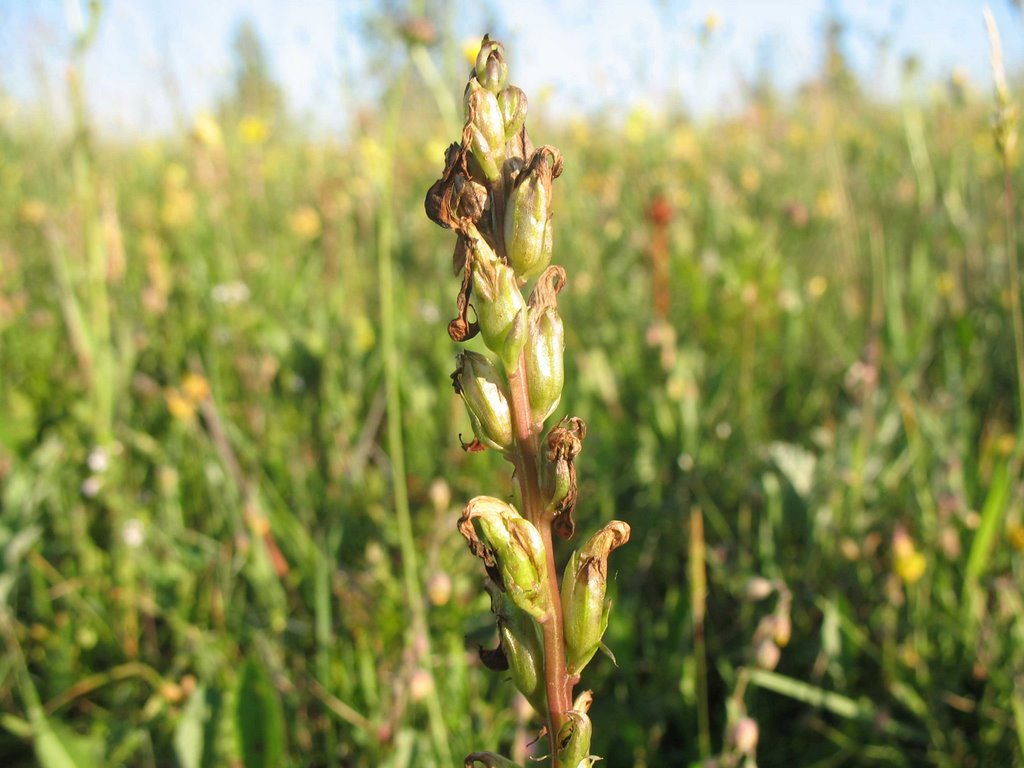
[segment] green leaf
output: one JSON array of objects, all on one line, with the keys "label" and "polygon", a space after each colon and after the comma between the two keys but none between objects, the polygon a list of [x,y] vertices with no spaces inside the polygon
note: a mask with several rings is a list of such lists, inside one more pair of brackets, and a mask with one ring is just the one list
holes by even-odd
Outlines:
[{"label": "green leaf", "polygon": [[965,590],[981,579],[989,563],[989,554],[1007,506],[1011,479],[1006,462],[996,468],[981,514],[981,521],[973,540],[971,546],[966,568]]},{"label": "green leaf", "polygon": [[93,768],[103,763],[103,744],[97,736],[81,736],[61,723],[48,720],[41,710],[37,710],[32,716],[34,737],[34,748],[40,768]]},{"label": "green leaf", "polygon": [[205,743],[205,724],[209,717],[209,713],[206,703],[206,690],[204,686],[198,686],[190,697],[183,711],[175,730],[174,739],[175,754],[182,768],[201,768]]},{"label": "green leaf", "polygon": [[235,721],[239,750],[246,768],[275,768],[285,763],[285,728],[281,704],[263,665],[251,657],[246,663],[238,679],[235,695]]},{"label": "green leaf", "polygon": [[993,473],[991,483],[980,516],[980,523],[972,541],[966,565],[961,598],[962,621],[968,632],[968,641],[973,643],[973,636],[977,628],[985,598],[981,582],[984,575],[990,564],[990,554],[1001,523],[1009,504],[1011,481],[1008,462],[1004,462],[996,467]]},{"label": "green leaf", "polygon": [[830,712],[840,717],[874,724],[890,735],[912,739],[920,739],[920,734],[914,729],[891,718],[883,720],[879,719],[880,711],[867,697],[862,697],[857,700],[833,691],[829,691],[797,679],[761,669],[748,669],[750,684]]},{"label": "green leaf", "polygon": [[773,461],[800,498],[806,500],[810,495],[813,485],[814,474],[817,462],[816,456],[798,445],[781,442],[773,442],[769,448],[769,453]]}]

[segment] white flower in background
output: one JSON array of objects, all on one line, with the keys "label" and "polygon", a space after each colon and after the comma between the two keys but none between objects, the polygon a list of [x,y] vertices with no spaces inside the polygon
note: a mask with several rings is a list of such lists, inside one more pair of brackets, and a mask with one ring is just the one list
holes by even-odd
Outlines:
[{"label": "white flower in background", "polygon": [[233,281],[233,282],[217,284],[211,290],[211,295],[214,301],[221,304],[229,306],[233,306],[241,304],[247,301],[250,297],[250,290],[244,282],[240,281]]},{"label": "white flower in background", "polygon": [[143,522],[136,518],[132,518],[126,521],[122,529],[122,540],[124,544],[130,548],[138,548],[143,544],[145,531]]},{"label": "white flower in background", "polygon": [[102,487],[102,481],[100,477],[96,475],[91,475],[83,481],[80,488],[82,495],[88,498],[93,498],[98,495]]},{"label": "white flower in background", "polygon": [[109,457],[107,451],[101,447],[96,447],[88,454],[87,461],[87,465],[92,473],[103,474],[107,469],[109,465]]}]

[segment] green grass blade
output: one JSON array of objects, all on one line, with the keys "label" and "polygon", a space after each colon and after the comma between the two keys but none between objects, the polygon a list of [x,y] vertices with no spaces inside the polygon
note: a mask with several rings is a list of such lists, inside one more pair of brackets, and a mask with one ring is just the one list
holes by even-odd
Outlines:
[{"label": "green grass blade", "polygon": [[281,704],[264,667],[256,660],[250,658],[245,664],[237,682],[235,714],[239,750],[246,768],[273,768],[285,764],[285,727]]},{"label": "green grass blade", "polygon": [[847,719],[875,723],[880,722],[883,730],[892,735],[916,740],[919,736],[916,730],[890,719],[878,720],[879,710],[867,699],[856,700],[835,692],[829,691],[793,678],[769,671],[752,669],[749,673],[750,683],[757,686],[825,710]]},{"label": "green grass blade", "polygon": [[1008,463],[1004,462],[994,470],[991,484],[982,510],[980,523],[971,544],[966,567],[962,598],[962,603],[966,622],[973,627],[974,608],[979,605],[978,585],[989,564],[989,555],[1005,511],[1008,505],[1008,498],[1010,487],[1010,475]]}]

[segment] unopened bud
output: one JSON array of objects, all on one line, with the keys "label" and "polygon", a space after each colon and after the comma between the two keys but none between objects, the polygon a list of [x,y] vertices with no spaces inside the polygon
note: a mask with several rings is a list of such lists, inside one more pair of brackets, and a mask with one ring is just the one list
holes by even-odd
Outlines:
[{"label": "unopened bud", "polygon": [[[514,604],[538,620],[546,619],[550,608],[546,587],[547,565],[543,539],[534,525],[520,515],[511,505],[493,497],[477,496],[466,506],[458,524],[459,531],[466,538],[471,550],[490,567],[496,566],[504,588]],[[479,537],[475,526],[479,526]]]},{"label": "unopened bud", "polygon": [[528,110],[528,102],[524,92],[516,86],[508,86],[499,93],[497,97],[499,108],[503,117],[505,136],[506,141],[511,140],[524,126]]},{"label": "unopened bud", "polygon": [[449,575],[443,571],[438,571],[431,575],[427,582],[427,592],[428,598],[432,604],[439,607],[447,604],[450,599],[452,592],[452,581]]},{"label": "unopened bud", "polygon": [[567,670],[570,675],[579,674],[595,654],[598,649],[607,626],[610,612],[610,603],[605,601],[607,585],[607,563],[610,552],[629,541],[630,530],[629,525],[621,521],[612,521],[599,531],[579,550],[574,552],[565,570],[561,593],[563,607]]},{"label": "unopened bud", "polygon": [[744,598],[751,601],[760,601],[770,596],[774,589],[771,581],[763,577],[755,576],[749,579],[744,586],[743,591]]},{"label": "unopened bud", "polygon": [[[502,357],[507,369],[513,370],[526,339],[526,303],[519,289],[515,274],[511,267],[501,261],[482,238],[471,241],[470,247],[473,269],[474,304],[482,337],[488,348]],[[510,348],[506,348],[506,340],[517,323],[522,323],[514,336]]]},{"label": "unopened bud", "polygon": [[561,156],[553,147],[542,147],[533,154],[527,167],[519,174],[509,199],[504,222],[506,247],[509,262],[520,278],[528,279],[541,273],[550,261],[552,250],[552,231],[551,214],[552,180],[561,173],[562,163]]},{"label": "unopened bud", "polygon": [[420,702],[425,700],[434,690],[434,679],[430,672],[424,669],[417,669],[412,674],[410,678],[408,687],[411,700],[415,702]]},{"label": "unopened bud", "polygon": [[480,85],[475,79],[471,79],[465,93],[465,103],[467,127],[469,131],[471,151],[485,177],[492,182],[499,178],[504,157],[505,137],[504,119],[495,94]]},{"label": "unopened bud", "polygon": [[755,660],[758,667],[765,670],[771,671],[775,669],[779,662],[781,654],[779,647],[771,638],[766,638],[759,642],[755,650]]},{"label": "unopened bud", "polygon": [[490,39],[485,35],[476,59],[475,68],[476,77],[482,86],[493,93],[496,94],[504,88],[508,79],[508,67],[504,58],[504,46],[499,42]]},{"label": "unopened bud", "polygon": [[737,749],[741,754],[748,755],[752,755],[756,750],[759,738],[759,730],[757,722],[749,717],[742,717],[735,725],[732,733],[733,741]]},{"label": "unopened bud", "polygon": [[530,309],[530,333],[525,349],[525,362],[532,417],[535,423],[543,423],[557,406],[561,398],[564,382],[563,358],[564,346],[563,324],[555,307]]},{"label": "unopened bud", "polygon": [[467,350],[459,355],[457,368],[452,377],[456,391],[463,398],[476,436],[485,446],[501,451],[507,450],[513,443],[511,412],[501,377],[494,365],[485,356]]},{"label": "unopened bud", "polygon": [[557,510],[573,489],[576,481],[574,468],[570,460],[560,457],[543,461],[542,468],[542,491],[548,503],[548,509],[552,511]]},{"label": "unopened bud", "polygon": [[788,610],[784,611],[780,611],[777,615],[774,630],[773,638],[776,644],[781,648],[787,646],[791,638],[792,625]]}]

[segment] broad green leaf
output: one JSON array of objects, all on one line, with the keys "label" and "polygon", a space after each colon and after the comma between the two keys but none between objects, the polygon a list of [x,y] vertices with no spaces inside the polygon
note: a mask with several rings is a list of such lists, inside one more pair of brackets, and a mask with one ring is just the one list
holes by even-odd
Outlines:
[{"label": "broad green leaf", "polygon": [[184,768],[200,768],[204,751],[205,729],[205,724],[209,717],[209,713],[206,703],[206,690],[204,686],[200,686],[192,693],[177,725],[174,736],[174,747],[179,764]]},{"label": "broad green leaf", "polygon": [[817,461],[816,456],[798,445],[780,442],[775,442],[770,445],[769,451],[771,458],[799,496],[805,500],[810,494],[813,483],[813,477]]},{"label": "broad green leaf", "polygon": [[34,748],[40,768],[94,768],[102,764],[103,745],[97,737],[79,735],[61,723],[47,719],[41,709],[33,714]]},{"label": "broad green leaf", "polygon": [[285,728],[281,704],[263,665],[251,657],[245,664],[238,679],[236,688],[235,719],[239,750],[246,768],[277,768],[285,763]]},{"label": "broad green leaf", "polygon": [[980,580],[989,563],[989,554],[1007,506],[1011,478],[1007,463],[999,465],[993,475],[992,481],[981,514],[981,521],[973,540],[971,546],[966,568],[966,581],[965,588]]}]

